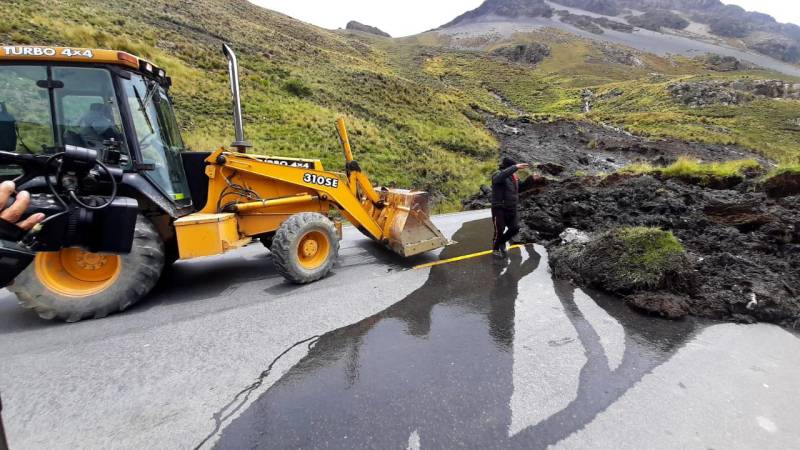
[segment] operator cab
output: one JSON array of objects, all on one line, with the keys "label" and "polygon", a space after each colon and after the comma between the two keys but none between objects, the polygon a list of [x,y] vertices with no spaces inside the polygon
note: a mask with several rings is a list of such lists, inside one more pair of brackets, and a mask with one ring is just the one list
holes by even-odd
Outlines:
[{"label": "operator cab", "polygon": [[[191,197],[181,156],[185,148],[181,137],[168,92],[170,81],[163,70],[124,52],[46,47],[0,47],[0,150],[25,154],[56,154],[67,144],[97,150],[99,161],[130,173],[139,172],[178,208],[191,206]],[[9,179],[20,175],[16,167],[0,167],[0,179]]]}]

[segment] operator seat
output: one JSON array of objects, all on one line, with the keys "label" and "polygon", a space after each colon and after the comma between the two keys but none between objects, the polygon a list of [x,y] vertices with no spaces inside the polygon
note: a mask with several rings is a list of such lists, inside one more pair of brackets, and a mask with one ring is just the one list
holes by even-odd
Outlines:
[{"label": "operator seat", "polygon": [[120,134],[114,121],[112,109],[110,105],[103,103],[94,103],[90,105],[90,109],[79,121],[80,132],[81,136],[86,143],[91,146],[97,148],[101,147],[103,141],[111,139],[120,140]]}]

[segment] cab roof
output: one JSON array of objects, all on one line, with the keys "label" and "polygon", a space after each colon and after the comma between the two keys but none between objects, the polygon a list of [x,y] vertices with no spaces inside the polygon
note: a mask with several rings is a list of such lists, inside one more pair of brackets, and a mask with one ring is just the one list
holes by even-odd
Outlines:
[{"label": "cab roof", "polygon": [[123,51],[69,47],[36,46],[22,45],[5,45],[0,48],[0,64],[6,61],[28,61],[61,62],[96,64],[106,64],[119,65],[144,72],[159,78],[167,78],[164,70],[145,60]]}]

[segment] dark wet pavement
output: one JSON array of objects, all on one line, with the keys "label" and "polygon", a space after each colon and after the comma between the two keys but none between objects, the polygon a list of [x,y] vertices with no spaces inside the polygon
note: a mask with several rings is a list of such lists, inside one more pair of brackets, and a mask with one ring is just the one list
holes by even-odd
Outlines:
[{"label": "dark wet pavement", "polygon": [[[432,267],[427,283],[400,302],[369,318],[321,336],[305,357],[257,399],[222,432],[217,448],[457,448],[542,448],[557,443],[586,425],[654,368],[668,359],[699,327],[694,321],[668,322],[636,315],[616,299],[596,294],[579,305],[572,285],[550,280],[543,248],[528,246],[503,262],[483,257]],[[459,243],[446,249],[440,257],[444,259],[485,250],[492,229],[490,220],[467,222],[452,238]],[[607,328],[622,324],[618,342],[609,342]]]},{"label": "dark wet pavement", "polygon": [[486,210],[433,217],[438,228],[461,243],[438,255],[434,252],[410,261],[397,258],[347,227],[335,275],[306,286],[289,286],[274,270],[260,244],[207,260],[178,263],[166,284],[130,311],[101,320],[68,325],[43,322],[19,307],[9,292],[0,290],[0,381],[5,426],[12,449],[196,448],[250,448],[541,448],[556,441],[555,448],[800,448],[800,376],[800,338],[776,326],[664,321],[636,315],[618,300],[574,289],[549,277],[547,255],[540,246],[525,248],[504,266],[493,266],[490,256],[422,270],[408,270],[410,266],[487,248],[490,234]]}]

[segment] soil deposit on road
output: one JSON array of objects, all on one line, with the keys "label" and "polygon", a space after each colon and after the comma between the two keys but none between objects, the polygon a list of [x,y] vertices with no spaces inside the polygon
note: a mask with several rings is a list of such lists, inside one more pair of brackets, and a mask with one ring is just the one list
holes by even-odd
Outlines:
[{"label": "soil deposit on road", "polygon": [[[497,123],[494,128],[504,142],[503,153],[522,161],[538,162],[546,177],[538,178],[537,187],[524,195],[521,207],[522,230],[519,240],[544,242],[552,254],[550,262],[555,275],[617,294],[635,309],[673,319],[691,315],[741,322],[765,321],[798,329],[800,323],[800,182],[792,174],[763,183],[770,163],[739,148],[670,141],[653,142],[600,126],[562,121],[554,123]],[[750,168],[730,177],[667,176],[658,169],[674,162],[680,154],[710,162],[754,157],[763,168]],[[597,175],[591,174],[643,161],[657,168],[644,174],[621,171]],[[621,260],[648,262],[654,273],[643,275],[630,272],[641,267],[625,267]],[[467,209],[488,207],[486,189],[464,204]],[[660,241],[671,247],[670,235],[676,238],[675,255],[651,243]],[[624,239],[619,236],[633,236],[637,233],[657,233],[642,239]]]}]

